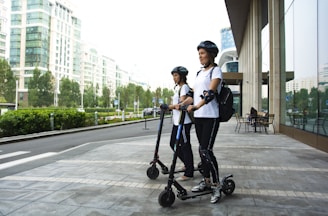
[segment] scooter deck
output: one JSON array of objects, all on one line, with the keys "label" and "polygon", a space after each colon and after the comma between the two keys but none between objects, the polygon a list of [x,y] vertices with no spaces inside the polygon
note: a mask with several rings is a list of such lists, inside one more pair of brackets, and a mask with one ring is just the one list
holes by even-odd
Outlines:
[{"label": "scooter deck", "polygon": [[[170,172],[171,171],[167,170],[162,169],[161,173],[162,171],[162,174],[169,174]],[[175,170],[174,173],[178,173],[185,172],[185,170]],[[194,171],[199,171],[202,169],[198,168],[195,168]]]},{"label": "scooter deck", "polygon": [[202,196],[207,194],[211,194],[212,192],[212,190],[205,190],[207,191],[200,192],[196,192],[188,191],[187,194],[178,194],[177,197],[182,200],[190,199],[195,198],[199,196]]}]

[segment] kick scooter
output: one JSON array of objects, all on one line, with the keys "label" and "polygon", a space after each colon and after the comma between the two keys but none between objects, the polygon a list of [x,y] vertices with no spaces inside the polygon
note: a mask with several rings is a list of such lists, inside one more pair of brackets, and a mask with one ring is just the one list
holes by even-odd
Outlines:
[{"label": "kick scooter", "polygon": [[[160,141],[162,130],[164,119],[164,115],[166,110],[168,110],[168,105],[166,104],[162,104],[160,107],[160,122],[158,127],[158,131],[156,144],[154,153],[154,157],[152,161],[150,163],[151,166],[147,169],[147,175],[150,179],[154,180],[155,179],[159,176],[159,170],[156,166],[156,164],[159,164],[160,165],[162,174],[169,174],[169,170],[167,166],[166,166],[159,160],[159,156],[158,154]],[[198,165],[198,167],[193,170],[195,171],[199,171],[201,174],[202,172],[201,165],[201,161]],[[184,172],[184,170],[177,170],[179,171],[174,171],[175,173]]]},{"label": "kick scooter", "polygon": [[[182,107],[182,112],[178,128],[178,132],[176,136],[175,145],[176,150],[174,152],[170,171],[167,185],[163,191],[159,195],[158,200],[159,204],[163,207],[170,207],[174,203],[175,199],[175,194],[172,187],[173,185],[177,191],[177,197],[182,200],[193,198],[204,195],[211,194],[213,190],[208,190],[201,192],[194,192],[188,191],[184,188],[175,180],[174,175],[178,152],[181,148],[180,140],[181,138],[181,133],[186,112],[186,107]],[[220,190],[226,195],[231,195],[235,188],[235,182],[231,179],[234,175],[230,174],[223,177],[221,181],[221,185],[222,189]]]}]

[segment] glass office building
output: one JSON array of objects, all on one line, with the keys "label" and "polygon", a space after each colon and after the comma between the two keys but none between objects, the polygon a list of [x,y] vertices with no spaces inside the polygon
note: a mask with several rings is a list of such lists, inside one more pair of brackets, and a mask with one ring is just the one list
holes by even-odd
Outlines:
[{"label": "glass office building", "polygon": [[[243,1],[233,0],[225,0],[239,59],[239,71],[243,72],[242,106],[244,115],[252,106],[260,110],[263,106],[261,99],[268,95],[268,112],[275,114],[276,129],[281,133],[285,134],[324,151],[328,151],[328,34],[327,21],[328,1],[324,0],[247,0]],[[267,94],[261,90],[264,84],[267,88]],[[264,70],[263,62],[267,63],[268,68]]]},{"label": "glass office building", "polygon": [[77,46],[75,41],[80,39],[80,20],[73,16],[73,10],[74,6],[69,1],[49,0],[11,0],[11,7],[10,43],[10,64],[17,77],[19,78],[19,101],[27,101],[28,84],[33,75],[34,68],[38,68],[43,73],[51,71],[55,79],[55,89],[54,105],[57,105],[57,97],[59,85],[59,81],[64,77],[76,80],[79,74],[73,74],[73,59],[76,59],[74,47]]},{"label": "glass office building", "polygon": [[6,45],[7,31],[6,27],[7,29],[7,9],[4,4],[4,0],[0,0],[0,57],[1,59],[5,59],[6,55]]}]

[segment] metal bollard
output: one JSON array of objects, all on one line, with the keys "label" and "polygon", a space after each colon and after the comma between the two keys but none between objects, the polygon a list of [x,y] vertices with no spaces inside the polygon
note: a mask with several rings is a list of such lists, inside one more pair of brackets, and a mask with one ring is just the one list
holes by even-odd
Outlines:
[{"label": "metal bollard", "polygon": [[123,109],[122,114],[122,121],[125,121],[125,111]]},{"label": "metal bollard", "polygon": [[95,112],[95,126],[99,125],[98,124],[98,115],[96,110]]},{"label": "metal bollard", "polygon": [[54,113],[50,113],[50,122],[51,130],[54,130]]},{"label": "metal bollard", "polygon": [[147,125],[147,121],[145,117],[144,120],[145,124],[143,125],[145,125],[144,130],[148,130]]}]

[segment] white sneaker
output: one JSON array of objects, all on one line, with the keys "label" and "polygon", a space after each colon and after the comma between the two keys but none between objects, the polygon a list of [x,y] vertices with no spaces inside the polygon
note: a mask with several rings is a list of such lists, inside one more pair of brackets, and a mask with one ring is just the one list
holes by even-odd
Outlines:
[{"label": "white sneaker", "polygon": [[218,202],[221,198],[221,189],[222,191],[221,185],[217,186],[213,186],[212,189],[213,191],[211,197],[211,203],[213,203],[213,204]]},{"label": "white sneaker", "polygon": [[175,179],[178,181],[187,181],[193,179],[193,177],[183,176],[185,175],[181,176]]},{"label": "white sneaker", "polygon": [[206,183],[205,180],[202,180],[198,185],[194,186],[191,190],[193,192],[202,192],[207,190],[211,190],[211,185]]}]

